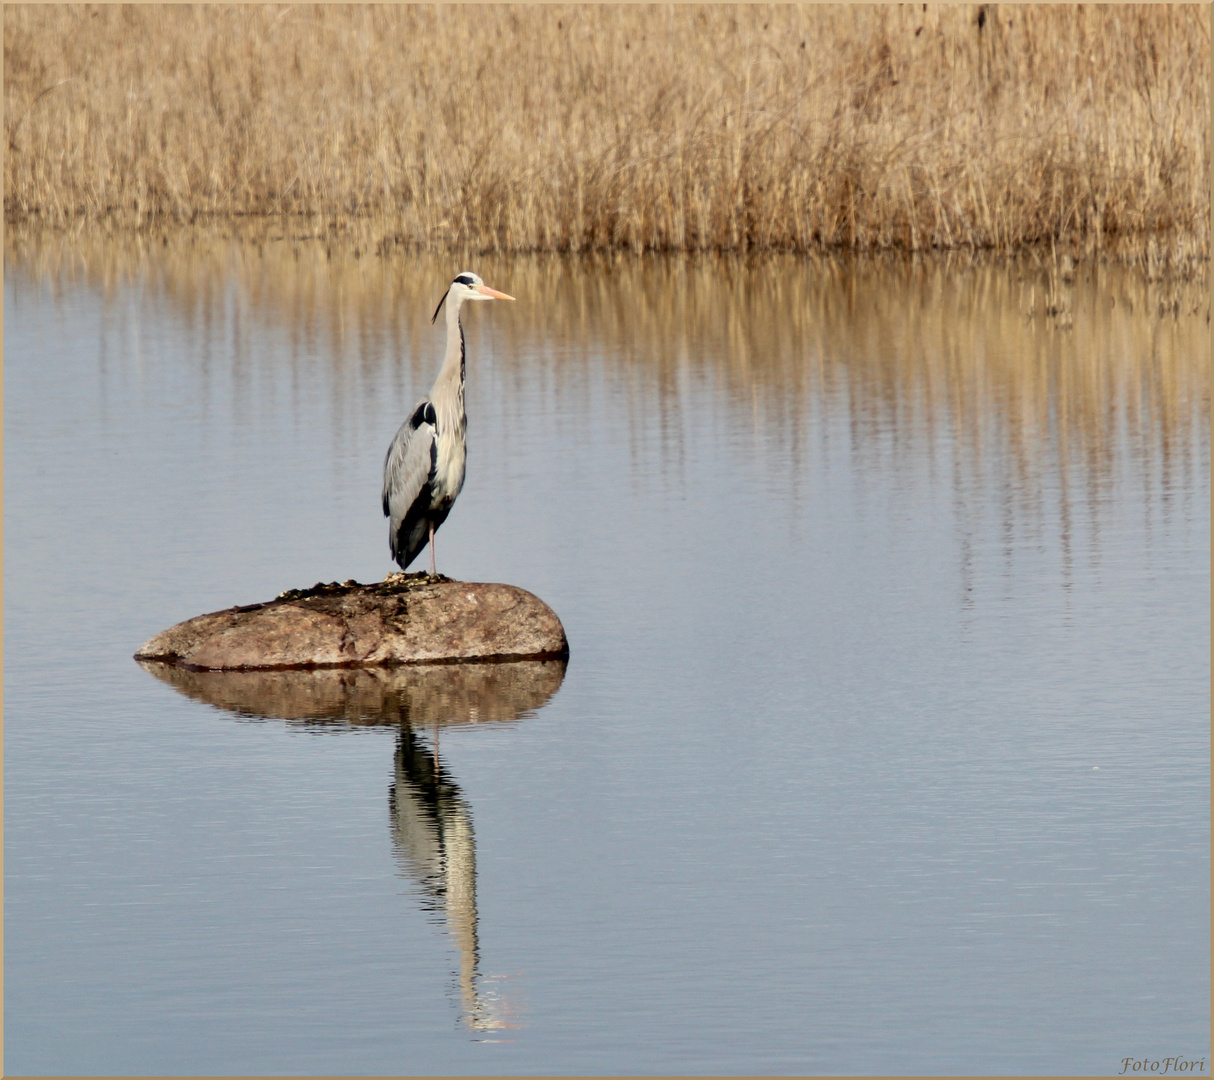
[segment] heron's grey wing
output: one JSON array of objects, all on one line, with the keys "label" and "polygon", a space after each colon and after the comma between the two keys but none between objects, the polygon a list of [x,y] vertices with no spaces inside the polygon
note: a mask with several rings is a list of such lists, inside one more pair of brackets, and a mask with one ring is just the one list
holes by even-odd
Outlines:
[{"label": "heron's grey wing", "polygon": [[398,430],[385,456],[382,502],[384,515],[392,518],[393,529],[397,527],[427,481],[431,470],[435,429],[433,422],[433,405],[424,398]]},{"label": "heron's grey wing", "polygon": [[402,523],[419,498],[429,494],[425,490],[429,482],[434,462],[435,430],[433,405],[427,399],[423,399],[399,429],[390,445],[385,458],[382,503],[384,514],[390,517],[390,533],[395,558],[398,532]]}]

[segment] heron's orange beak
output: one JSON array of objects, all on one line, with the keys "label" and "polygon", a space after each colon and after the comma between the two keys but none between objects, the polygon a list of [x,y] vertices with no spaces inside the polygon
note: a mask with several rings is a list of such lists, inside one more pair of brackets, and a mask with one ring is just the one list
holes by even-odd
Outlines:
[{"label": "heron's orange beak", "polygon": [[477,292],[490,298],[506,300],[514,300],[515,298],[509,295],[491,288],[482,284],[475,286]]}]

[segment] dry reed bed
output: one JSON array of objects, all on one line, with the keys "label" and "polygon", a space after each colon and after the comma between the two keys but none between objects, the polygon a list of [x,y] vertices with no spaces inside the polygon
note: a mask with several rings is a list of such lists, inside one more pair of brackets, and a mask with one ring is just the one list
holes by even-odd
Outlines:
[{"label": "dry reed bed", "polygon": [[4,6],[6,219],[108,218],[128,226],[214,215],[310,215],[313,228],[340,229],[353,218],[377,221],[377,243],[470,248],[478,251],[927,249],[964,247],[1008,251],[1043,243],[1064,244],[1081,256],[1111,246],[1168,267],[1206,261],[1209,243],[1209,21],[1205,6],[538,6],[532,7]]}]

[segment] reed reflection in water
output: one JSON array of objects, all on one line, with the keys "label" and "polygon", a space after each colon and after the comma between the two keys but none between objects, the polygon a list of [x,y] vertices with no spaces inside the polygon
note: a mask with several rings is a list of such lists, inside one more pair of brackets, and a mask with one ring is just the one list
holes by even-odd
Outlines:
[{"label": "reed reflection in water", "polygon": [[508,1003],[492,991],[485,993],[486,980],[478,970],[480,960],[475,841],[472,810],[458,783],[439,759],[441,727],[518,723],[546,705],[562,684],[566,663],[562,659],[506,663],[421,665],[401,667],[270,671],[196,671],[157,662],[140,661],[140,667],[185,695],[245,718],[276,719],[309,726],[396,726],[395,780],[389,792],[390,826],[401,873],[413,881],[425,909],[441,916],[458,952],[457,983],[464,1023],[482,1034],[520,1026]]}]

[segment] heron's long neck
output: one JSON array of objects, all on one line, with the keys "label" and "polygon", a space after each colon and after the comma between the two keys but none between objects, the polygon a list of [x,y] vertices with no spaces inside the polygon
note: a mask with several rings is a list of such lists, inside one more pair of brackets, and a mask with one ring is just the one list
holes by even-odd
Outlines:
[{"label": "heron's long neck", "polygon": [[461,304],[455,300],[448,304],[446,315],[447,331],[446,351],[440,378],[451,378],[457,376],[461,386],[465,377],[465,356],[464,339],[459,317]]},{"label": "heron's long neck", "polygon": [[447,335],[445,358],[436,383],[433,395],[435,407],[440,413],[440,429],[462,428],[464,424],[465,349],[462,328],[459,318],[460,303],[449,300],[446,313]]}]

